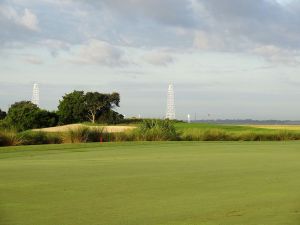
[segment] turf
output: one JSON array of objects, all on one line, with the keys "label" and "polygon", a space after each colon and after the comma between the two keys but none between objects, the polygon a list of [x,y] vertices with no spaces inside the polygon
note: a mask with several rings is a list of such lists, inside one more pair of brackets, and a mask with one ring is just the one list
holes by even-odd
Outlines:
[{"label": "turf", "polygon": [[0,148],[0,225],[145,225],[276,225],[300,224],[300,142],[228,142],[224,143],[220,142],[184,142],[166,143],[120,143],[104,144],[54,145]]}]

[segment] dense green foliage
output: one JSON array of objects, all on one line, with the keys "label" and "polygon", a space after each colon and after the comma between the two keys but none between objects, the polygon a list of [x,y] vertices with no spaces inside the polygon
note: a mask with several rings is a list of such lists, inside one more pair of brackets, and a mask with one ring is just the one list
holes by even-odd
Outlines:
[{"label": "dense green foliage", "polygon": [[152,143],[130,143],[24,146],[0,149],[0,177],[1,183],[0,200],[0,225],[28,225],[39,224],[46,225],[61,224],[84,225],[88,224],[107,225],[118,225],[122,224],[133,225],[213,225],[217,224],[228,225],[298,225],[299,221],[300,159],[300,142],[249,142],[245,143],[235,142],[220,143],[196,142],[172,142]]},{"label": "dense green foliage", "polygon": [[7,114],[6,112],[0,109],[0,120],[6,119],[5,118]]},{"label": "dense green foliage", "polygon": [[96,114],[97,122],[101,124],[116,124],[123,123],[124,121],[124,117],[123,115],[118,113],[111,109],[107,109],[109,110],[105,110]]},{"label": "dense green foliage", "polygon": [[2,126],[6,127],[12,127],[18,131],[22,131],[35,128],[39,128],[55,126],[57,125],[58,118],[56,114],[56,113],[40,109],[39,107],[32,103],[28,101],[20,101],[22,102],[17,102],[10,106],[9,110],[4,122],[3,122]]},{"label": "dense green foliage", "polygon": [[94,123],[98,120],[102,122],[105,120],[106,124],[110,122],[115,123],[121,120],[123,117],[119,114],[111,110],[116,107],[119,107],[120,97],[119,93],[105,94],[97,92],[89,92],[85,93],[82,91],[73,91],[72,93],[66,94],[60,102],[58,108],[58,112],[60,124],[69,124],[82,122],[87,121]]},{"label": "dense green foliage", "polygon": [[98,119],[101,115],[101,114],[109,112],[112,108],[117,107],[119,107],[120,97],[118,93],[106,94],[101,93],[97,92],[87,92],[85,96],[86,100],[86,106],[88,114],[87,115],[88,119],[94,124],[97,118],[96,117],[97,115]]},{"label": "dense green foliage", "polygon": [[62,124],[68,124],[81,122],[86,121],[87,111],[85,107],[85,96],[83,91],[72,91],[74,92],[65,95],[62,100],[59,101],[58,110],[57,112],[59,116],[59,123]]}]

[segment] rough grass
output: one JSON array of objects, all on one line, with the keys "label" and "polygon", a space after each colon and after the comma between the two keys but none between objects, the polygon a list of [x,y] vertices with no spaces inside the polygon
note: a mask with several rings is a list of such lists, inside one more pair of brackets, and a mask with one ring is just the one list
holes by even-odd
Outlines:
[{"label": "rough grass", "polygon": [[145,120],[132,129],[124,129],[120,132],[108,130],[108,127],[94,126],[73,126],[72,129],[65,131],[58,132],[30,131],[23,132],[18,134],[13,131],[0,131],[0,146],[23,145],[48,144],[73,143],[100,142],[101,140],[104,142],[117,142],[140,141],[224,141],[289,141],[300,140],[300,130],[294,130],[278,129],[262,128],[250,126],[227,125],[207,124],[172,123],[171,121],[155,120]]},{"label": "rough grass", "polygon": [[298,225],[300,221],[300,142],[242,142],[173,142],[163,143],[126,143],[24,146],[5,148],[0,148],[0,225],[29,225],[38,224],[49,225],[58,224],[87,225],[118,225],[122,224],[131,225],[241,225]]},{"label": "rough grass", "polygon": [[300,125],[248,125],[248,126],[256,128],[272,129],[275,130],[273,129],[278,130],[293,130],[300,131]]},{"label": "rough grass", "polygon": [[21,142],[21,141],[16,132],[12,130],[0,130],[0,147],[3,146],[15,146],[20,144]]},{"label": "rough grass", "polygon": [[229,125],[209,124],[196,124],[178,123],[174,125],[180,134],[180,140],[187,141],[279,141],[296,140],[300,140],[300,131],[295,130],[275,129],[269,129],[250,126]]}]

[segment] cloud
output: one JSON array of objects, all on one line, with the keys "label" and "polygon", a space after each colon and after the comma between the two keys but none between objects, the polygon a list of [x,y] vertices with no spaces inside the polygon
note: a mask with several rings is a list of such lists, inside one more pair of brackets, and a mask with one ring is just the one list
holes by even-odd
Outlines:
[{"label": "cloud", "polygon": [[32,31],[38,31],[39,29],[39,22],[37,17],[32,11],[27,8],[24,9],[23,12],[19,13],[12,7],[7,6],[3,5],[0,5],[0,18],[5,19],[16,24],[17,25],[22,26],[22,27]]},{"label": "cloud", "polygon": [[29,56],[24,57],[24,62],[35,65],[40,65],[44,63],[43,60],[42,60],[36,56],[31,55],[27,55]]},{"label": "cloud", "polygon": [[143,60],[150,64],[157,66],[167,66],[169,64],[174,62],[174,60],[173,56],[166,52],[162,51],[154,51],[152,52],[147,53],[143,56]]},{"label": "cloud", "polygon": [[39,24],[38,20],[36,15],[32,13],[29,9],[26,8],[24,11],[24,13],[20,18],[20,19],[19,23],[21,24],[28,29],[35,31],[39,30],[38,24]]},{"label": "cloud", "polygon": [[69,50],[71,46],[70,43],[61,40],[53,39],[43,39],[45,40],[41,40],[39,44],[44,47],[48,48],[48,49],[53,57],[56,57],[59,53],[61,50],[65,50],[65,51]]},{"label": "cloud", "polygon": [[225,48],[225,46],[224,39],[220,39],[215,35],[208,33],[204,31],[197,31],[195,32],[194,41],[194,46],[199,49],[206,50],[221,50]]},{"label": "cloud", "polygon": [[300,54],[296,51],[291,51],[284,49],[271,45],[262,45],[264,46],[259,46],[253,49],[252,51],[253,53],[263,57],[269,61],[273,63],[284,63],[294,65],[299,64],[299,60],[297,60],[297,55]]},{"label": "cloud", "polygon": [[[35,0],[4,0],[0,5],[0,25],[5,32],[0,32],[0,46],[11,48],[17,43],[21,46],[29,45],[36,48],[48,48],[52,56],[57,56],[59,52],[75,48],[80,44],[85,52],[92,52],[88,47],[93,44],[90,40],[102,40],[112,46],[100,48],[110,49],[114,46],[120,46],[113,50],[112,54],[116,57],[116,61],[94,53],[84,61],[106,65],[120,63],[119,57],[122,65],[126,61],[121,49],[126,47],[154,49],[172,48],[187,51],[194,49],[214,52],[225,51],[233,53],[244,53],[262,56],[269,60],[267,54],[258,53],[256,49],[265,46],[273,46],[282,50],[283,56],[275,58],[284,62],[291,61],[284,58],[290,55],[297,57],[300,47],[299,37],[300,33],[300,3],[296,0],[199,0],[105,0],[100,1],[88,0],[52,0],[39,1]],[[145,55],[144,60],[154,65],[165,65],[173,61],[167,54],[153,52]],[[37,15],[33,12],[46,12]]]},{"label": "cloud", "polygon": [[90,64],[100,65],[111,66],[121,66],[127,64],[126,60],[124,58],[124,52],[120,49],[104,41],[95,39],[90,39],[85,45],[81,45],[78,50],[73,59],[71,59],[71,62],[75,63]]},{"label": "cloud", "polygon": [[99,1],[87,0],[89,1],[76,0],[83,2],[94,5],[100,9],[107,8],[111,11],[118,14],[124,18],[128,19],[129,18],[135,20],[139,18],[147,18],[156,22],[168,25],[175,26],[194,26],[196,21],[194,19],[191,6],[191,2],[188,0],[163,0],[165,1],[157,0],[121,0],[105,0]]}]

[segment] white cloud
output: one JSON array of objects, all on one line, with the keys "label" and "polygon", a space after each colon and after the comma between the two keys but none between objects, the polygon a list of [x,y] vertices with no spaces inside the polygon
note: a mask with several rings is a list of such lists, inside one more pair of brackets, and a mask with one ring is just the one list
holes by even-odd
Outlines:
[{"label": "white cloud", "polygon": [[127,64],[127,62],[124,58],[124,52],[120,49],[106,42],[100,40],[94,39],[90,39],[87,44],[80,46],[79,49],[75,55],[75,58],[71,60],[72,62],[76,63],[91,64],[95,64],[109,66],[121,66]]},{"label": "white cloud", "polygon": [[40,30],[39,29],[39,22],[37,16],[30,10],[26,8],[24,9],[22,13],[18,13],[14,8],[10,7],[11,6],[0,5],[0,16],[1,16],[12,22],[29,30],[36,31]]},{"label": "white cloud", "polygon": [[26,8],[24,11],[24,13],[20,18],[18,22],[28,29],[31,30],[35,31],[39,30],[39,28],[38,26],[39,22],[36,15],[30,11],[30,10]]}]

